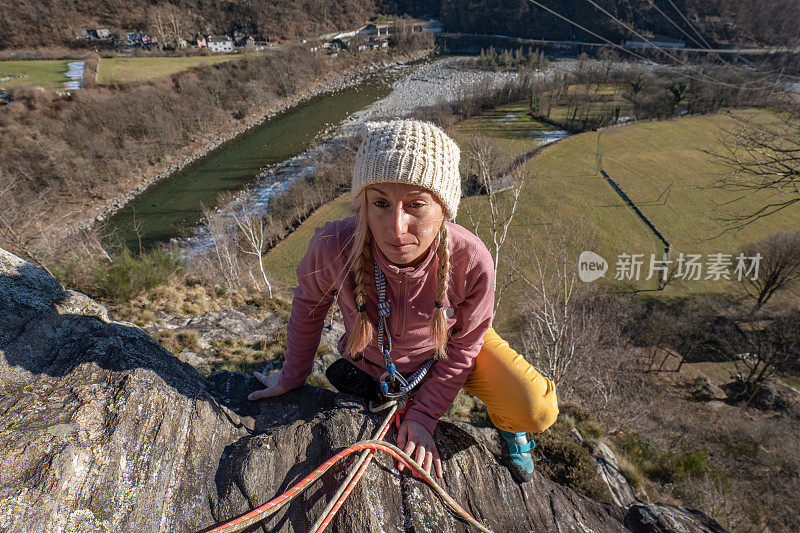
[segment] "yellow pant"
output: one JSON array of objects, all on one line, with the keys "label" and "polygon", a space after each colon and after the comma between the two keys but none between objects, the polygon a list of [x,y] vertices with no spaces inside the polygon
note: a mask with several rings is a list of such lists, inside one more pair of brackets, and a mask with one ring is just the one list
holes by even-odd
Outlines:
[{"label": "yellow pant", "polygon": [[558,407],[555,386],[550,380],[543,376],[494,331],[490,327],[484,337],[484,344],[476,359],[476,363],[463,388],[480,399],[486,405],[489,417],[497,428],[514,433],[523,432],[541,433],[554,423],[558,414]]}]

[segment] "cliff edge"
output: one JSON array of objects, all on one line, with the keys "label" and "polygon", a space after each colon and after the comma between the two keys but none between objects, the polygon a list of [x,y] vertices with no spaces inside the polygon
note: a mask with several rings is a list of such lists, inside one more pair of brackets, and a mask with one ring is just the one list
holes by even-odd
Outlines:
[{"label": "cliff edge", "polygon": [[[198,531],[250,510],[276,496],[341,449],[372,434],[383,416],[370,414],[358,400],[307,385],[275,400],[250,403],[245,398],[258,384],[246,374],[220,372],[204,379],[193,367],[178,360],[137,326],[110,320],[104,308],[83,294],[64,289],[56,279],[0,248],[0,494],[0,532]],[[595,502],[538,475],[531,482],[519,487],[476,434],[442,421],[435,436],[444,460],[445,479],[441,485],[468,511],[494,531],[723,531],[716,523],[701,513],[653,504],[637,504],[626,510]],[[469,526],[454,519],[425,485],[406,474],[400,475],[389,457],[380,454],[330,526],[331,531],[351,532],[402,531],[469,531]],[[344,461],[278,514],[248,531],[308,531],[347,472],[350,462]]]}]

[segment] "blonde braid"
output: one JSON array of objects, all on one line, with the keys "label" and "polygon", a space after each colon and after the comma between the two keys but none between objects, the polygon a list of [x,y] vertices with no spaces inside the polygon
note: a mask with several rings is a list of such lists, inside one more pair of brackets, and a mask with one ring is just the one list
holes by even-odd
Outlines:
[{"label": "blonde braid", "polygon": [[431,319],[430,329],[435,351],[435,359],[440,360],[447,359],[447,352],[448,330],[446,312],[444,308],[445,299],[449,281],[450,257],[448,242],[448,231],[446,222],[443,222],[437,237],[438,243],[436,251],[439,260],[439,264],[437,272],[437,285],[435,301],[437,305],[435,305]]},{"label": "blonde braid", "polygon": [[[371,233],[366,226],[365,209],[356,208],[357,224],[356,238],[361,237],[362,246],[360,253],[353,257],[353,269],[355,273],[355,287],[354,291],[357,308],[357,315],[353,330],[347,338],[346,352],[352,357],[362,352],[370,343],[374,334],[374,327],[367,316],[366,307],[368,300],[368,290],[374,273],[374,269],[371,248]],[[365,198],[361,201],[365,203]]]}]

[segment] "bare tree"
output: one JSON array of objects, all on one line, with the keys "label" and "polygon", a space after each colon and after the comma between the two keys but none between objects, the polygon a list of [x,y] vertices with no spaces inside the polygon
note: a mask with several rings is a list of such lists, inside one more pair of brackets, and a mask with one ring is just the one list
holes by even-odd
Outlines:
[{"label": "bare tree", "polygon": [[800,322],[800,311],[794,310],[774,319],[765,325],[760,322],[742,322],[728,321],[714,332],[715,350],[722,355],[735,363],[738,372],[737,376],[740,389],[736,395],[740,399],[745,400],[745,408],[749,405],[767,380],[775,373],[797,365],[800,359],[800,333],[796,325]]},{"label": "bare tree", "polygon": [[509,230],[517,210],[520,194],[525,183],[527,175],[524,165],[526,158],[522,158],[509,163],[502,153],[495,140],[482,135],[474,135],[467,144],[465,152],[466,158],[467,172],[470,177],[467,184],[468,193],[482,194],[486,201],[481,209],[472,209],[467,203],[465,210],[476,234],[485,233],[490,241],[490,251],[493,257],[495,272],[495,305],[499,304],[505,288],[514,282],[513,269],[508,268],[502,283],[497,283],[501,254],[509,235]]},{"label": "bare tree", "polygon": [[800,231],[773,234],[756,243],[744,247],[742,254],[748,258],[758,258],[758,275],[743,276],[741,280],[742,285],[746,292],[755,299],[754,312],[760,310],[773,295],[794,285],[800,280]]},{"label": "bare tree", "polygon": [[595,355],[600,334],[598,328],[602,327],[592,309],[591,286],[579,280],[576,260],[579,253],[576,248],[589,249],[590,239],[582,225],[557,222],[543,225],[543,229],[535,234],[530,230],[526,245],[527,252],[516,271],[527,289],[528,297],[523,305],[523,343],[526,353],[535,358],[539,368],[558,385],[572,386],[576,377],[572,366],[579,360],[587,361]]},{"label": "bare tree", "polygon": [[[269,297],[273,299],[272,288],[264,269],[263,256],[268,240],[265,230],[265,218],[270,216],[266,215],[257,214],[252,207],[247,201],[240,199],[235,206],[231,210],[233,218],[238,228],[244,237],[244,246],[241,247],[242,252],[257,258],[260,273],[268,291]],[[256,285],[257,289],[261,290],[258,284],[252,276],[251,271],[251,277]]]},{"label": "bare tree", "polygon": [[241,287],[241,267],[238,256],[238,240],[234,228],[221,217],[207,208],[202,208],[207,232],[206,236],[209,246],[207,250],[201,250],[194,260],[217,276],[221,276],[224,283],[230,289],[237,289]]},{"label": "bare tree", "polygon": [[776,124],[765,124],[734,116],[738,126],[734,129],[724,130],[721,150],[709,153],[726,169],[725,173],[713,186],[737,193],[736,197],[724,203],[724,207],[735,208],[743,200],[757,194],[760,202],[759,207],[729,212],[723,217],[734,228],[739,228],[776,213],[800,202],[800,112],[796,109]]},{"label": "bare tree", "polygon": [[[48,269],[37,247],[37,242],[43,240],[43,233],[38,224],[42,217],[47,204],[44,200],[44,195],[40,195],[31,208],[24,209],[18,204],[13,208],[6,208],[0,211],[0,243],[10,247],[15,251],[22,254],[30,261],[34,263],[53,277],[53,273]],[[14,184],[9,184],[1,193],[10,193]],[[32,226],[36,226],[37,230],[31,230]],[[36,213],[30,212],[36,209]]]}]

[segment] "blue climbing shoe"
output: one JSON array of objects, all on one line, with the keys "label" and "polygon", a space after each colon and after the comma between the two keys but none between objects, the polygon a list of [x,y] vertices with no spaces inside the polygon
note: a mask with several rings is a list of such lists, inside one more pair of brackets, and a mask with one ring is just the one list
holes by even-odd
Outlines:
[{"label": "blue climbing shoe", "polygon": [[530,440],[524,444],[517,443],[517,437],[522,436],[527,438],[527,434],[523,432],[515,433],[499,430],[500,433],[507,443],[510,461],[508,465],[510,472],[517,483],[523,483],[529,481],[533,478],[534,468],[534,463],[531,452],[535,445],[534,441]]}]

